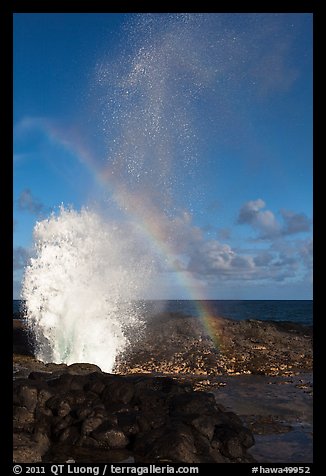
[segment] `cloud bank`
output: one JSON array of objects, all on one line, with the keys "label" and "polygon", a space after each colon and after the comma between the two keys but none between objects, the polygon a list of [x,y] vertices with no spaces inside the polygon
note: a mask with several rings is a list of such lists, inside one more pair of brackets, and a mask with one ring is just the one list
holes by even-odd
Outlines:
[{"label": "cloud bank", "polygon": [[178,260],[178,271],[189,273],[197,279],[210,284],[222,285],[223,282],[243,284],[245,281],[257,284],[262,283],[292,283],[307,282],[310,286],[312,278],[311,274],[313,262],[312,245],[312,238],[296,236],[311,231],[311,220],[303,213],[281,210],[280,215],[280,222],[272,211],[265,209],[266,205],[263,199],[258,199],[247,202],[241,206],[238,213],[237,224],[250,226],[257,235],[255,239],[243,239],[241,246],[235,247],[230,244],[227,233],[223,237],[219,234],[219,239],[209,239],[205,234],[205,230],[194,226],[190,215],[186,213],[179,217],[178,225],[180,230],[180,241],[174,248],[179,251],[183,250],[183,258]]},{"label": "cloud bank", "polygon": [[241,225],[250,225],[258,234],[257,239],[266,240],[271,240],[275,238],[305,232],[309,232],[311,228],[311,220],[303,213],[297,213],[286,210],[281,210],[282,222],[280,223],[276,218],[273,212],[269,210],[262,210],[266,207],[266,203],[260,198],[259,199],[246,202],[240,209],[237,220],[237,223]]}]

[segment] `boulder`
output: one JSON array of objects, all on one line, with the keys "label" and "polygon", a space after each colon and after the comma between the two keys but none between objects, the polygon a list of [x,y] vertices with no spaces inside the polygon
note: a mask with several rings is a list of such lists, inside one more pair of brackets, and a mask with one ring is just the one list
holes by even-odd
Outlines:
[{"label": "boulder", "polygon": [[80,438],[80,434],[76,426],[70,426],[68,427],[67,427],[61,431],[58,437],[59,442],[73,445],[77,443],[77,442]]},{"label": "boulder", "polygon": [[13,415],[14,425],[17,427],[21,427],[27,424],[30,424],[34,422],[34,414],[27,409],[26,407],[22,406],[15,406],[14,408]]},{"label": "boulder", "polygon": [[104,390],[102,392],[102,400],[110,405],[112,403],[122,403],[125,405],[129,403],[132,399],[135,393],[134,386],[129,380],[122,377],[114,376],[110,380],[106,385]]},{"label": "boulder", "polygon": [[105,452],[105,460],[115,462],[119,451],[132,457],[137,463],[156,462],[188,463],[215,462],[251,462],[252,458],[247,454],[247,450],[254,442],[252,434],[237,416],[216,403],[214,395],[203,391],[194,391],[189,384],[184,384],[168,377],[138,376],[121,376],[102,373],[85,364],[78,364],[60,370],[59,375],[55,369],[52,375],[47,372],[36,372],[28,378],[16,378],[14,385],[14,429],[17,435],[14,447],[14,462],[58,462],[60,458],[59,454],[67,454],[74,448],[84,449],[87,454],[92,451],[102,459]]},{"label": "boulder", "polygon": [[87,418],[86,418],[83,423],[81,429],[82,436],[83,435],[87,435],[91,433],[102,424],[103,420],[103,418],[99,416],[91,416]]},{"label": "boulder", "polygon": [[93,432],[92,436],[98,441],[101,447],[106,447],[112,449],[121,449],[125,448],[128,444],[129,440],[122,430],[116,428],[111,427],[101,431],[97,431]]},{"label": "boulder", "polygon": [[215,428],[215,420],[210,417],[207,415],[200,415],[193,419],[192,419],[191,423],[192,427],[205,437],[210,441],[212,440],[214,434]]},{"label": "boulder", "polygon": [[101,372],[101,370],[98,366],[94,364],[84,363],[75,363],[73,364],[72,364],[67,367],[67,371],[69,374],[76,375],[85,375],[96,372]]},{"label": "boulder", "polygon": [[20,387],[19,392],[19,398],[21,405],[25,406],[29,412],[34,412],[37,403],[38,397],[38,390],[32,386],[26,385],[24,385]]},{"label": "boulder", "polygon": [[173,462],[196,463],[200,462],[200,458],[197,454],[193,435],[189,427],[179,423],[175,423],[175,424],[153,430],[136,439],[135,448],[136,452],[152,460],[158,461],[161,460]]},{"label": "boulder", "polygon": [[21,462],[32,463],[41,462],[43,454],[49,449],[50,442],[47,435],[39,433],[39,432],[34,435],[28,433],[20,432],[14,432],[13,437],[13,462],[16,463],[23,463]]}]

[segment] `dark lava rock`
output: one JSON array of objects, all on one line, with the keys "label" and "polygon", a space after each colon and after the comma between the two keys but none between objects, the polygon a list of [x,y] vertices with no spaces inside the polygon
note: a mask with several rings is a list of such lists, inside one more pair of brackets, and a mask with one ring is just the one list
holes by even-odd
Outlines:
[{"label": "dark lava rock", "polygon": [[116,364],[116,371],[127,373],[157,372],[168,374],[179,374],[216,375],[247,373],[269,375],[288,375],[301,371],[311,371],[313,362],[312,341],[312,327],[288,322],[282,322],[251,320],[240,321],[210,316],[210,336],[198,318],[179,315],[175,313],[166,313],[148,320],[145,334],[141,342],[135,342],[129,350]]},{"label": "dark lava rock", "polygon": [[72,364],[67,367],[67,371],[69,374],[76,375],[86,375],[93,372],[101,372],[101,370],[98,366],[94,364],[84,363],[74,363],[76,364]]},{"label": "dark lava rock", "polygon": [[101,417],[97,416],[93,416],[85,419],[82,425],[81,432],[81,434],[86,435],[91,433],[96,429],[103,423],[103,419]]},{"label": "dark lava rock", "polygon": [[27,409],[26,407],[22,406],[15,406],[14,408],[13,415],[14,425],[17,427],[23,427],[24,425],[29,424],[34,422],[34,414]]},{"label": "dark lava rock", "polygon": [[[305,326],[289,322],[262,321],[249,319],[241,321],[211,316],[209,334],[198,318],[185,316],[174,313],[165,313],[147,319],[146,330],[142,339],[132,343],[128,351],[117,360],[115,373],[145,373],[175,374],[218,375],[233,374],[290,375],[300,371],[311,371],[313,363],[312,340],[312,326]],[[32,356],[31,338],[23,321],[14,320],[14,353],[19,354],[19,372],[24,372],[21,363],[33,366],[33,370],[43,372],[88,377],[92,373],[100,375],[100,370],[96,365],[79,363],[70,365],[60,364],[43,364],[27,356]],[[119,392],[124,393],[125,403],[132,397],[131,391],[137,392],[137,388],[128,387],[128,382],[121,383],[121,389],[117,387],[118,379],[116,375],[116,381],[110,383],[116,398],[120,398]],[[96,383],[89,381],[89,389],[100,395],[105,389],[103,379],[95,378]],[[67,378],[67,386],[77,385],[77,380]],[[168,388],[172,383],[168,381],[166,391],[168,395],[172,390]],[[158,381],[153,381],[153,386],[157,385]],[[163,388],[159,391],[165,392]]]},{"label": "dark lava rock", "polygon": [[125,448],[128,444],[129,440],[126,436],[123,431],[118,428],[109,427],[105,429],[99,429],[93,433],[93,437],[99,442],[99,447],[106,447],[110,449],[121,449]]},{"label": "dark lava rock", "polygon": [[14,402],[22,406],[26,407],[29,412],[34,412],[37,404],[38,394],[38,389],[28,382],[28,381],[18,386],[14,384]]},{"label": "dark lava rock", "polygon": [[133,383],[127,379],[120,376],[116,376],[114,375],[106,385],[102,393],[102,400],[110,405],[112,403],[122,403],[125,405],[129,403],[132,399],[134,395],[135,391]]},{"label": "dark lava rock", "polygon": [[210,441],[212,440],[214,434],[215,428],[215,421],[210,416],[206,415],[199,415],[201,416],[196,416],[196,418],[192,419],[191,424],[195,430],[196,430]]},{"label": "dark lava rock", "polygon": [[60,434],[58,438],[59,441],[63,443],[70,444],[76,444],[80,437],[80,434],[77,427],[75,426],[71,426],[64,429],[63,430]]},{"label": "dark lava rock", "polygon": [[[65,456],[73,447],[93,450],[95,455],[105,455],[104,462],[114,462],[118,451],[123,459],[132,457],[136,463],[164,462],[185,463],[218,462],[252,462],[252,458],[246,450],[255,443],[251,433],[234,413],[225,411],[222,406],[216,404],[214,396],[210,393],[193,391],[190,384],[179,383],[171,378],[134,375],[124,376],[107,374],[97,371],[89,373],[71,373],[71,368],[67,367],[66,371],[58,375],[55,370],[51,376],[46,372],[34,372],[30,379],[19,378],[14,381],[14,428],[15,432],[14,447],[14,461],[18,463],[31,462],[65,462]],[[93,366],[78,364],[78,370],[94,370]]]},{"label": "dark lava rock", "polygon": [[23,433],[19,432],[13,434],[13,462],[26,463],[34,463],[41,462],[44,451],[41,446],[39,447],[38,443],[31,439],[30,435]]},{"label": "dark lava rock", "polygon": [[136,440],[135,447],[135,451],[139,454],[144,456],[147,460],[154,461],[158,461],[162,460],[172,462],[200,463],[201,459],[196,450],[194,438],[191,428],[179,422],[163,427],[158,428],[146,433]]},{"label": "dark lava rock", "polygon": [[178,395],[171,399],[170,406],[170,413],[173,415],[187,418],[188,415],[216,415],[217,410],[216,402],[213,394],[204,392],[198,392],[194,393],[186,393]]}]

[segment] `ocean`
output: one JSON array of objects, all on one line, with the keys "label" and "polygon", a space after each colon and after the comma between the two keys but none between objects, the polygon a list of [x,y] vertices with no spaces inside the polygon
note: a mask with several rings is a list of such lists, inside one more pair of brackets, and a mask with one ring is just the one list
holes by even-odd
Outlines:
[{"label": "ocean", "polygon": [[[158,301],[145,301],[141,303],[145,314],[152,315],[161,312],[171,312],[186,316],[195,316],[200,317],[201,311],[204,308],[214,315],[222,317],[236,320],[255,319],[259,320],[286,321],[307,325],[312,325],[313,321],[313,300],[214,300],[204,301],[178,300]],[[13,300],[13,313],[18,313],[23,301],[17,300]]]}]

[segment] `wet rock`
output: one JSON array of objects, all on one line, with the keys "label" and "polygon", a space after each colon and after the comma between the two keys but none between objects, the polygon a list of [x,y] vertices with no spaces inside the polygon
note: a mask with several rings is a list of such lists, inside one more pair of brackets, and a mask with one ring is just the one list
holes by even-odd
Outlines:
[{"label": "wet rock", "polygon": [[122,431],[117,428],[108,428],[102,431],[93,432],[92,436],[98,441],[101,447],[105,447],[115,449],[121,449],[125,448],[128,444],[129,440],[126,435]]},{"label": "wet rock", "polygon": [[165,413],[167,406],[167,401],[162,394],[153,390],[149,389],[150,390],[144,390],[140,397],[138,396],[135,401],[137,405],[141,411],[148,414],[153,413],[155,418],[155,413],[158,417],[161,412]]},{"label": "wet rock", "polygon": [[104,402],[115,403],[120,402],[126,405],[131,401],[135,393],[133,384],[127,380],[123,379],[122,377],[114,376],[111,380],[106,386],[102,394],[102,398]]},{"label": "wet rock", "polygon": [[62,398],[62,397],[58,395],[54,395],[48,399],[45,404],[48,409],[50,409],[53,414],[54,415],[56,416],[61,404]]},{"label": "wet rock", "polygon": [[61,417],[53,418],[52,423],[52,430],[54,435],[58,435],[61,431],[67,428],[73,424],[74,422],[73,418],[69,415],[68,415],[64,418],[59,418]]},{"label": "wet rock", "polygon": [[60,388],[61,391],[69,391],[71,388],[71,383],[73,379],[73,375],[69,374],[64,374],[60,373],[56,373],[52,374],[52,376],[47,378],[47,380],[49,387],[54,388]]},{"label": "wet rock", "polygon": [[86,418],[83,423],[82,426],[81,431],[83,435],[87,435],[94,431],[97,428],[102,424],[103,420],[104,419],[99,416],[91,416],[87,418]]},{"label": "wet rock", "polygon": [[34,433],[33,438],[38,447],[39,451],[43,454],[49,449],[51,443],[47,431],[46,431],[39,430]]},{"label": "wet rock", "polygon": [[29,373],[28,378],[28,379],[35,380],[46,380],[48,376],[50,378],[52,374],[50,371],[46,372],[33,371]]},{"label": "wet rock", "polygon": [[197,393],[186,393],[178,395],[171,399],[171,406],[170,411],[172,415],[178,416],[189,415],[193,414],[204,415],[209,415],[216,414],[217,410],[214,395],[209,393],[195,392]]},{"label": "wet rock", "polygon": [[135,448],[137,452],[155,460],[159,460],[161,459],[176,462],[195,463],[200,462],[200,458],[196,453],[196,449],[193,435],[189,427],[179,423],[167,428],[159,428],[148,433],[138,440],[136,442]]},{"label": "wet rock", "polygon": [[94,364],[84,363],[74,363],[76,364],[72,364],[67,367],[67,371],[69,374],[76,375],[84,375],[89,374],[95,372],[101,372],[101,370],[98,366]]},{"label": "wet rock", "polygon": [[80,438],[80,434],[76,426],[69,426],[71,427],[67,427],[61,431],[61,432],[58,439],[61,443],[71,444],[75,444]]},{"label": "wet rock", "polygon": [[79,408],[75,409],[75,413],[78,419],[80,420],[84,420],[90,416],[93,412],[93,411],[91,407],[87,407],[81,406]]},{"label": "wet rock", "polygon": [[13,416],[14,424],[17,426],[23,426],[34,422],[34,414],[27,409],[26,407],[16,406],[15,408],[14,406]]},{"label": "wet rock", "polygon": [[[180,316],[176,313],[165,313],[148,320],[144,336],[141,341],[133,343],[127,355],[118,360],[115,371],[122,373],[160,372],[166,374],[194,374],[206,376],[211,375],[246,373],[266,375],[292,375],[298,370],[311,371],[313,362],[312,343],[312,327],[286,322],[250,320],[238,321],[211,316],[211,334],[217,338],[219,344],[218,349],[212,339],[205,331],[197,318]],[[25,355],[19,355],[21,361],[24,356],[24,365],[32,366],[34,371],[88,376],[94,373],[101,375],[100,369],[96,365],[84,363],[73,364],[69,366],[62,364],[44,364],[32,358],[31,347],[28,341],[28,333],[23,322],[14,321],[14,351]],[[104,388],[98,382],[93,391],[100,395]],[[25,372],[25,368],[20,368],[19,372]],[[153,381],[153,386],[158,383]]]},{"label": "wet rock", "polygon": [[89,393],[82,390],[70,390],[67,395],[67,400],[68,400],[71,407],[74,408],[79,406],[82,405],[82,406],[87,405],[91,406],[93,401],[93,398],[94,394],[89,395]]},{"label": "wet rock", "polygon": [[191,425],[202,435],[206,437],[209,441],[211,441],[213,437],[215,429],[215,420],[208,416],[202,415],[204,416],[199,416],[191,421]]},{"label": "wet rock", "polygon": [[272,432],[276,434],[285,433],[290,431],[294,428],[290,425],[285,424],[270,414],[269,416],[264,416],[256,417],[252,420],[248,422],[248,426],[255,434],[260,435],[270,434]]},{"label": "wet rock", "polygon": [[70,412],[71,411],[71,407],[69,403],[67,401],[63,400],[64,401],[61,401],[59,405],[57,410],[57,414],[59,417],[63,417],[67,416]]},{"label": "wet rock", "polygon": [[37,403],[38,393],[37,389],[35,388],[24,385],[24,386],[20,387],[20,390],[19,395],[21,404],[26,407],[29,412],[34,412]]},{"label": "wet rock", "polygon": [[[216,404],[213,394],[200,391],[193,391],[190,384],[180,383],[170,378],[146,376],[120,376],[94,372],[87,374],[62,373],[59,375],[55,372],[53,376],[39,374],[31,379],[16,379],[15,384],[14,415],[14,428],[25,435],[15,447],[15,461],[26,462],[31,460],[48,462],[61,460],[55,450],[62,452],[62,448],[67,448],[65,454],[75,447],[102,452],[107,451],[107,455],[113,455],[115,451],[126,452],[138,462],[164,461],[189,463],[212,462],[241,462],[252,461],[246,451],[253,443],[251,432],[243,426],[241,421],[235,414]],[[29,408],[20,404],[26,402]]]},{"label": "wet rock", "polygon": [[99,441],[94,438],[90,436],[81,436],[83,437],[79,438],[76,444],[81,447],[90,448],[97,448],[100,446]]},{"label": "wet rock", "polygon": [[53,396],[53,392],[48,388],[42,388],[44,389],[40,389],[38,395],[38,405],[40,406],[44,406],[49,399]]},{"label": "wet rock", "polygon": [[[211,332],[217,339],[219,343],[218,349],[214,344],[211,335],[207,335],[197,318],[181,316],[176,313],[165,313],[148,321],[145,336],[140,343],[135,343],[124,360],[117,362],[116,370],[122,372],[159,372],[169,374],[180,374],[215,375],[245,373],[275,375],[287,375],[292,374],[299,370],[311,371],[313,359],[312,348],[312,328],[288,322],[279,322],[252,320],[236,321],[212,316],[211,325]],[[149,352],[156,358],[148,359]]]},{"label": "wet rock", "polygon": [[251,431],[247,428],[245,428],[242,424],[241,427],[238,428],[238,437],[240,441],[244,448],[248,448],[247,449],[253,446],[255,442],[254,437]]},{"label": "wet rock", "polygon": [[90,391],[100,396],[102,394],[106,387],[105,383],[100,377],[99,379],[100,374],[96,373],[89,375],[88,381],[86,383],[84,387],[85,391]]},{"label": "wet rock", "polygon": [[28,433],[20,432],[18,433],[14,433],[13,438],[13,461],[16,463],[34,463],[42,461],[42,457],[49,447],[50,442],[46,434],[37,432],[34,436]]},{"label": "wet rock", "polygon": [[231,437],[225,442],[224,446],[224,450],[223,453],[227,456],[231,457],[232,458],[240,458],[243,454],[243,448],[239,439],[239,438],[235,437]]},{"label": "wet rock", "polygon": [[45,369],[48,371],[52,372],[52,373],[61,371],[62,372],[68,371],[67,370],[67,364],[62,363],[58,364],[54,363],[46,363],[45,365]]},{"label": "wet rock", "polygon": [[137,423],[140,430],[140,432],[147,432],[151,430],[151,429],[155,429],[161,427],[166,421],[166,415],[164,412],[160,411],[155,412],[155,410],[148,410],[144,412],[142,410],[137,416]]},{"label": "wet rock", "polygon": [[139,426],[137,422],[137,414],[135,413],[121,413],[117,415],[116,424],[119,428],[121,428],[124,433],[129,436],[137,434],[140,430]]},{"label": "wet rock", "polygon": [[220,444],[220,452],[225,456],[229,458],[236,459],[243,457],[245,447],[242,443],[238,433],[232,426],[227,426],[225,423],[224,425],[215,426],[214,440],[218,440]]},{"label": "wet rock", "polygon": [[221,453],[219,449],[220,448],[211,448],[210,451],[210,456],[212,460],[212,462],[217,463],[227,463],[228,461]]},{"label": "wet rock", "polygon": [[43,455],[39,448],[37,444],[31,445],[33,444],[28,444],[30,445],[23,445],[13,449],[13,462],[16,463],[37,463],[42,461],[42,455]]}]

